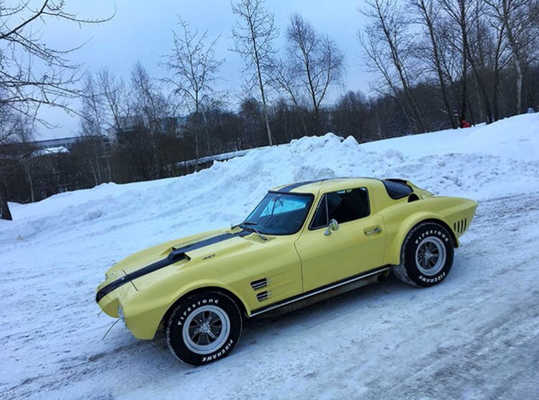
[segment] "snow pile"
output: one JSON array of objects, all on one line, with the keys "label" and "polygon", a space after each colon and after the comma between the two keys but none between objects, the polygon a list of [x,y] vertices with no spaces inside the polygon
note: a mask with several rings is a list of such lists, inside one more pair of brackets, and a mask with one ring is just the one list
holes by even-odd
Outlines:
[{"label": "snow pile", "polygon": [[[211,168],[183,177],[123,185],[104,184],[94,188],[59,194],[32,205],[11,204],[14,222],[0,221],[0,252],[4,268],[0,286],[3,312],[0,316],[3,357],[0,363],[0,397],[85,398],[141,397],[181,398],[180,393],[200,398],[220,398],[225,386],[228,399],[256,384],[254,395],[269,393],[270,398],[281,398],[286,391],[270,390],[279,381],[291,391],[299,378],[306,398],[317,397],[317,389],[334,398],[356,394],[357,385],[348,386],[334,380],[358,370],[353,382],[376,399],[395,384],[406,381],[399,371],[436,371],[429,367],[427,350],[442,357],[485,345],[464,340],[491,329],[480,320],[470,321],[461,318],[457,311],[484,303],[492,318],[502,319],[504,311],[518,327],[524,320],[530,327],[520,333],[539,332],[539,315],[532,291],[539,270],[536,244],[539,233],[534,231],[519,232],[520,227],[539,223],[536,205],[539,197],[539,114],[528,114],[464,130],[450,130],[361,144],[332,134],[303,138],[286,145],[252,150],[242,157],[215,163]],[[402,284],[367,290],[367,299],[340,300],[340,310],[327,307],[299,314],[298,320],[253,329],[231,357],[205,369],[191,370],[177,364],[161,342],[138,342],[119,323],[104,342],[101,338],[112,321],[99,313],[94,301],[95,289],[109,266],[132,252],[163,241],[241,221],[271,187],[296,181],[347,176],[400,177],[438,194],[463,196],[480,200],[477,219],[457,256],[451,279],[433,290],[409,292]],[[445,332],[445,311],[437,307],[450,302],[452,329],[463,331],[459,337]],[[498,291],[511,270],[519,287]],[[453,348],[438,354],[435,338],[443,336]],[[415,327],[431,345],[417,348]],[[417,304],[406,316],[394,311],[409,303]],[[391,327],[409,327],[398,340],[393,335]],[[498,224],[512,232],[507,248],[496,247],[508,238]],[[409,356],[420,352],[424,355],[415,369]],[[380,370],[392,371],[387,383],[377,375]],[[460,384],[451,385],[454,375],[447,375],[450,390],[460,390]],[[528,249],[520,256],[507,256],[515,249]],[[508,304],[531,304],[514,311]],[[472,265],[468,276],[460,263]],[[381,293],[388,290],[395,292],[381,300]],[[264,367],[243,369],[250,362]],[[493,259],[482,259],[491,252],[497,252]],[[409,366],[394,364],[393,356]],[[363,332],[355,342],[346,339]],[[439,325],[438,336],[428,333]],[[439,376],[424,376],[427,383]],[[488,303],[508,300],[501,306]],[[480,387],[481,383],[473,382],[468,387]],[[518,194],[506,203],[503,198]],[[278,338],[280,328],[287,333]],[[312,386],[313,376],[320,386]],[[505,264],[519,267],[502,269]],[[526,316],[526,309],[537,314]],[[359,367],[352,361],[362,359]]]},{"label": "snow pile", "polygon": [[492,125],[454,131],[450,130],[361,144],[351,137],[343,139],[331,133],[321,137],[305,137],[285,145],[252,150],[242,157],[215,163],[211,168],[183,177],[123,185],[104,184],[92,189],[59,194],[37,203],[26,205],[13,205],[14,223],[0,223],[0,244],[17,237],[21,240],[33,239],[41,233],[65,232],[70,226],[75,228],[74,234],[81,237],[115,231],[122,231],[129,236],[134,248],[168,238],[239,222],[271,187],[292,182],[323,178],[351,176],[394,177],[409,179],[418,185],[438,194],[470,197],[478,200],[539,189],[539,114],[528,114],[500,121]]}]

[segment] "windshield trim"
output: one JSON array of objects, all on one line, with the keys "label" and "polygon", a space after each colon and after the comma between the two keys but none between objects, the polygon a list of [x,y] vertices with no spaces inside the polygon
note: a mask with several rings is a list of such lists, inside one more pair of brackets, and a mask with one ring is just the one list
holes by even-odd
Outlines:
[{"label": "windshield trim", "polygon": [[[261,234],[269,236],[285,236],[294,235],[301,231],[304,226],[307,219],[308,218],[313,205],[315,195],[312,193],[285,192],[282,192],[271,190],[266,193],[276,194],[280,196],[296,196],[309,197],[309,202],[306,207],[307,211],[306,210],[305,216],[302,222],[299,226],[297,230],[293,232],[281,233],[268,233],[261,230],[260,231],[257,227],[257,231]],[[244,229],[246,229],[241,226],[247,221],[245,220],[238,225]],[[259,202],[255,208],[262,202],[265,197]],[[248,227],[247,230],[251,230]]]}]

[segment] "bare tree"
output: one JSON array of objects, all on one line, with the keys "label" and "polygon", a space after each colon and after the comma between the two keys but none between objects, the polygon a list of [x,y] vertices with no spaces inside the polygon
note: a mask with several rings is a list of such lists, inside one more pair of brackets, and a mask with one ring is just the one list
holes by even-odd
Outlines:
[{"label": "bare tree", "polygon": [[106,98],[99,90],[99,86],[92,75],[88,74],[85,81],[84,90],[85,94],[82,99],[81,122],[81,139],[79,142],[79,149],[84,151],[86,160],[89,168],[94,179],[94,184],[97,185],[111,179],[111,173],[109,160],[105,155],[103,139],[107,125],[106,124]]},{"label": "bare tree", "polygon": [[528,63],[528,56],[537,44],[537,37],[538,31],[537,2],[532,0],[483,0],[488,4],[492,14],[496,19],[503,30],[506,38],[511,50],[513,63],[515,70],[516,78],[515,82],[516,90],[516,109],[517,113],[523,112],[522,101],[522,88],[524,76],[524,70]]},{"label": "bare tree", "polygon": [[273,144],[272,136],[268,117],[267,94],[268,83],[271,79],[271,71],[274,60],[275,52],[273,46],[273,41],[278,37],[278,31],[274,21],[274,16],[264,8],[264,0],[240,0],[232,5],[233,12],[239,19],[233,31],[233,36],[235,40],[235,51],[243,56],[246,63],[247,68],[254,70],[254,75],[250,80],[255,81],[258,87],[263,107],[263,117],[269,145]]},{"label": "bare tree", "polygon": [[[9,6],[0,0],[0,108],[8,109],[12,112],[50,126],[47,121],[39,117],[38,112],[41,106],[59,107],[68,111],[76,112],[71,105],[71,100],[78,97],[81,92],[76,86],[79,79],[78,66],[68,60],[68,56],[78,48],[60,49],[51,47],[44,42],[38,34],[39,28],[54,20],[72,22],[79,25],[100,23],[110,19],[94,19],[82,18],[69,11],[64,0],[41,0],[33,2],[21,0]],[[0,202],[2,206],[2,217],[11,217],[7,204],[7,192],[3,188],[0,192]],[[2,134],[2,139],[7,140],[11,135]]]},{"label": "bare tree", "polygon": [[38,34],[39,28],[54,20],[59,20],[71,22],[78,24],[89,24],[100,23],[109,19],[92,19],[82,18],[67,10],[66,2],[62,0],[43,0],[32,2],[20,0],[11,6],[7,6],[4,2],[0,2],[0,90],[0,103],[28,117],[34,118],[46,125],[51,125],[46,121],[37,117],[37,112],[42,105],[57,107],[76,112],[69,101],[78,97],[81,92],[75,85],[79,80],[78,65],[69,61],[67,57],[78,48],[68,49],[59,49],[53,48],[44,43]]},{"label": "bare tree", "polygon": [[163,166],[159,144],[159,136],[166,134],[166,127],[164,123],[173,113],[170,108],[170,104],[158,86],[156,82],[152,80],[143,66],[138,62],[132,70],[131,79],[131,91],[132,103],[131,108],[137,124],[140,129],[140,137],[147,145],[151,151],[147,152],[149,161],[152,167],[146,175],[156,179],[160,176]]},{"label": "bare tree", "polygon": [[287,33],[289,44],[287,62],[291,64],[289,68],[281,66],[282,73],[292,74],[291,79],[295,87],[289,84],[287,91],[291,94],[295,88],[302,88],[311,104],[318,130],[320,126],[320,108],[328,92],[329,87],[339,82],[342,76],[343,68],[343,55],[332,40],[327,36],[322,36],[317,33],[312,26],[296,13],[291,19]]},{"label": "bare tree", "polygon": [[103,96],[98,92],[98,88],[94,78],[91,74],[88,74],[85,79],[84,90],[85,95],[82,98],[81,123],[81,131],[83,135],[101,135],[103,134],[105,114]]},{"label": "bare tree", "polygon": [[[408,30],[409,21],[405,19],[402,9],[397,0],[368,0],[361,12],[373,22],[364,30],[367,38],[363,40],[363,46],[367,54],[385,77],[386,81],[391,82],[390,86],[395,94],[401,89],[405,98],[404,107],[413,118],[416,131],[422,132],[426,131],[421,110],[411,90],[412,85],[409,61],[411,57],[411,36]],[[393,81],[399,81],[399,86]]]},{"label": "bare tree", "polygon": [[199,138],[203,122],[202,107],[203,103],[209,101],[214,93],[213,84],[222,61],[216,58],[214,50],[218,37],[208,43],[207,32],[192,31],[188,23],[180,19],[180,32],[174,32],[173,39],[173,48],[171,54],[166,57],[166,65],[173,74],[172,78],[164,80],[174,86],[174,92],[181,100],[184,105],[194,114],[196,125],[194,130],[195,142],[195,154],[197,161],[200,155],[199,144]]},{"label": "bare tree", "polygon": [[143,118],[143,123],[149,130],[153,134],[162,132],[161,120],[171,115],[169,103],[161,91],[156,82],[152,80],[144,67],[139,62],[133,68],[131,76],[132,102],[131,107],[136,116]]},{"label": "bare tree", "polygon": [[129,97],[126,86],[123,80],[116,77],[107,69],[102,69],[97,75],[96,80],[99,91],[106,109],[106,114],[105,122],[107,129],[111,129],[116,133],[121,131],[123,127],[122,118],[128,118],[131,114]]},{"label": "bare tree", "polygon": [[436,0],[411,0],[411,4],[416,10],[419,16],[418,22],[424,26],[430,43],[430,56],[428,58],[437,77],[440,87],[442,98],[449,121],[452,128],[456,128],[457,126],[455,119],[453,117],[453,112],[447,88],[446,79],[444,75],[439,43],[440,39],[436,28],[438,15],[440,10],[435,1]]}]

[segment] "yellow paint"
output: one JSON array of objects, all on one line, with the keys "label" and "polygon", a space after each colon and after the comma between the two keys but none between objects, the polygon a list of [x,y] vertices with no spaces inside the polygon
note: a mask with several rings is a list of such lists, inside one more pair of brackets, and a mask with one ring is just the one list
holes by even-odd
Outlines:
[{"label": "yellow paint", "polygon": [[[313,289],[380,266],[399,264],[402,244],[408,232],[422,220],[439,220],[453,232],[456,240],[464,231],[464,223],[459,224],[461,231],[454,230],[454,225],[466,219],[468,228],[478,203],[467,199],[435,196],[410,184],[420,200],[409,203],[406,197],[395,201],[389,197],[381,180],[362,179],[336,179],[300,186],[291,192],[314,194],[314,200],[303,226],[296,234],[280,236],[264,235],[269,239],[265,241],[255,234],[226,240],[187,253],[190,259],[181,261],[138,278],[116,289],[101,299],[98,305],[111,317],[118,317],[118,306],[122,307],[127,326],[137,338],[152,339],[167,311],[179,299],[197,289],[216,288],[230,292],[239,300],[247,315],[258,309]],[[319,201],[325,193],[364,186],[369,192],[371,214],[367,217],[340,224],[339,229],[326,236],[323,229],[310,230],[309,225]],[[105,281],[97,288],[99,289],[122,276],[166,257],[173,247],[181,247],[226,232],[239,232],[241,228],[212,231],[168,242],[134,254],[119,262],[107,271]],[[268,286],[255,291],[249,283],[264,278],[268,279]],[[260,302],[255,295],[266,290],[270,292],[268,299]],[[371,233],[376,228],[381,232]]]}]

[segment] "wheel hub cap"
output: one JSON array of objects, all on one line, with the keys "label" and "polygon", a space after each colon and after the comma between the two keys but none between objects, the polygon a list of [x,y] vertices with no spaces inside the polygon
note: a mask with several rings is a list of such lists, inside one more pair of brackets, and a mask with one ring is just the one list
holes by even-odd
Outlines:
[{"label": "wheel hub cap", "polygon": [[444,267],[446,259],[446,250],[442,240],[435,236],[430,236],[423,239],[419,244],[416,250],[415,259],[417,267],[422,274],[429,276],[437,275]]},{"label": "wheel hub cap", "polygon": [[199,354],[208,354],[213,352],[220,348],[228,338],[230,331],[230,321],[228,315],[219,307],[212,305],[207,305],[198,308],[191,313],[184,322],[182,329],[182,334],[184,342],[187,348],[193,352]]}]

